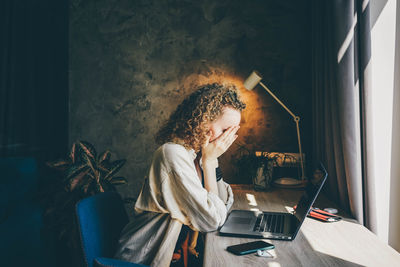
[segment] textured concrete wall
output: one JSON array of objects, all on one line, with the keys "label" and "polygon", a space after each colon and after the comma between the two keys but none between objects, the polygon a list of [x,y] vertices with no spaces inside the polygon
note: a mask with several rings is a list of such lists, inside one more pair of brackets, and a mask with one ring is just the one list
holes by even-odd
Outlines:
[{"label": "textured concrete wall", "polygon": [[[158,147],[154,142],[154,136],[160,125],[171,113],[185,96],[191,93],[193,85],[210,81],[232,82],[241,87],[242,94],[249,108],[244,112],[238,142],[250,149],[273,151],[298,152],[294,121],[260,86],[252,92],[246,92],[241,83],[254,68],[263,74],[265,82],[294,112],[302,117],[303,140],[306,152],[310,149],[311,120],[310,47],[310,28],[307,1],[179,1],[165,0],[161,1],[103,0],[70,0],[70,143],[78,139],[90,141],[101,151],[108,149],[112,150],[114,159],[126,157],[127,163],[120,172],[130,181],[129,186],[121,186],[120,191],[126,196],[136,197],[147,173],[153,151]],[[226,181],[234,183],[248,183],[235,175],[235,166],[231,163],[239,146],[235,145],[220,158]]]}]

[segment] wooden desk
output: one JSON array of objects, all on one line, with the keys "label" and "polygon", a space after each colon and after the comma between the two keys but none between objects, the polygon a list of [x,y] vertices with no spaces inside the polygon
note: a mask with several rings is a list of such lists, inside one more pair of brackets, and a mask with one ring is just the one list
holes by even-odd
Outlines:
[{"label": "wooden desk", "polygon": [[[227,246],[253,241],[257,239],[220,236],[217,232],[207,233],[205,241],[204,266],[224,267],[243,266],[266,266],[275,267],[300,266],[400,266],[400,254],[392,248],[378,239],[376,235],[352,219],[345,218],[341,221],[332,223],[325,223],[307,217],[294,241],[264,240],[274,244],[276,248],[270,252],[274,255],[274,259],[258,257],[254,254],[239,256],[234,255],[225,250]],[[235,196],[235,202],[232,209],[254,209],[274,211],[286,211],[285,206],[290,207],[295,206],[303,191],[276,189],[270,192],[257,192],[247,185],[232,185]],[[314,206],[322,208],[334,205],[323,196],[319,196]]]}]

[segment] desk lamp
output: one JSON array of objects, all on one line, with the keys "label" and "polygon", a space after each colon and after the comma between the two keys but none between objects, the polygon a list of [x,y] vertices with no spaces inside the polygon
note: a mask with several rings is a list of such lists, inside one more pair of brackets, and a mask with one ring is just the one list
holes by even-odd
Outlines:
[{"label": "desk lamp", "polygon": [[248,90],[252,90],[258,83],[279,103],[293,118],[296,125],[299,149],[301,165],[301,169],[302,173],[301,180],[286,177],[275,180],[274,183],[278,185],[283,187],[288,186],[288,187],[293,186],[297,187],[305,184],[306,179],[304,171],[304,165],[302,149],[301,142],[299,126],[300,117],[295,115],[291,110],[282,103],[261,81],[262,79],[261,75],[255,71],[253,71],[248,78],[244,81],[244,87]]}]

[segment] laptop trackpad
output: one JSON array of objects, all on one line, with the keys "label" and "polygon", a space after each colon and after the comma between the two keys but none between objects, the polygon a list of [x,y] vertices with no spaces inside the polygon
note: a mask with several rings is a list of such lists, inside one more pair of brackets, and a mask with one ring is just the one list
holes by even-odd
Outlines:
[{"label": "laptop trackpad", "polygon": [[249,225],[252,220],[251,218],[237,217],[232,217],[231,219],[231,223],[234,224],[245,224]]}]

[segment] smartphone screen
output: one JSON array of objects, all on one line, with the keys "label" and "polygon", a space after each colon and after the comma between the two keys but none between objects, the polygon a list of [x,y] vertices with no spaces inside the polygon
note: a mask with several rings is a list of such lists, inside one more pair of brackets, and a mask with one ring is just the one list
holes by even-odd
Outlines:
[{"label": "smartphone screen", "polygon": [[243,255],[255,252],[258,250],[261,250],[272,249],[276,247],[272,244],[268,243],[264,241],[255,241],[253,242],[246,243],[230,246],[227,247],[227,250],[237,255]]}]

